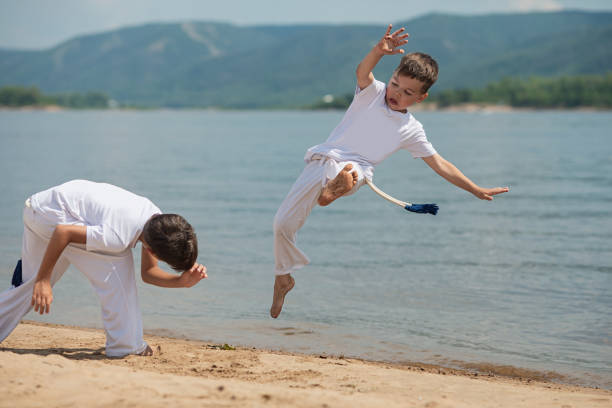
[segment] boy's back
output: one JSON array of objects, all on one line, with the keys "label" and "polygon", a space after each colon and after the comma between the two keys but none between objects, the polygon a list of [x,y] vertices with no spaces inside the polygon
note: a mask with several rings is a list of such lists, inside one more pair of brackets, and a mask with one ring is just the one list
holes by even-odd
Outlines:
[{"label": "boy's back", "polygon": [[161,210],[148,199],[137,195],[114,185],[83,180],[73,180],[33,195],[30,200],[31,208],[50,225],[64,224],[83,225],[87,226],[87,251],[118,252],[134,247],[145,223],[152,215],[161,213]]}]

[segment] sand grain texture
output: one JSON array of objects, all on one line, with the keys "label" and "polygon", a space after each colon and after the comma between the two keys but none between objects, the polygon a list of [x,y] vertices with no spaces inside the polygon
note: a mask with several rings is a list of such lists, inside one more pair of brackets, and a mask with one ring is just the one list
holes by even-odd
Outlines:
[{"label": "sand grain texture", "polygon": [[612,407],[612,391],[495,377],[474,376],[449,369],[409,367],[350,359],[292,354],[251,349],[224,350],[213,344],[153,336],[145,336],[155,353],[153,357],[130,356],[122,359],[106,359],[103,348],[104,338],[103,331],[27,322],[20,325],[0,346],[0,407],[169,407],[425,407],[429,408],[460,407],[524,407],[589,408]]}]

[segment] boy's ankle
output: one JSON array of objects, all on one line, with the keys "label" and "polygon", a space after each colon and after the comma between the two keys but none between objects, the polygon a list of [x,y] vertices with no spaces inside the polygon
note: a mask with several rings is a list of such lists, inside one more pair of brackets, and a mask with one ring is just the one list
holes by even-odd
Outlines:
[{"label": "boy's ankle", "polygon": [[275,279],[275,283],[277,283],[281,285],[281,286],[285,286],[289,284],[291,281],[291,277],[290,273],[286,273],[288,274],[278,275],[276,275]]}]

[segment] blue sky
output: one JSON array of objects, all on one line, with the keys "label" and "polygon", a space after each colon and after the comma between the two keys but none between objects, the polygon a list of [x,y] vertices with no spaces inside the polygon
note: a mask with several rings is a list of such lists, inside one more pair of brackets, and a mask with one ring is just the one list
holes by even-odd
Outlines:
[{"label": "blue sky", "polygon": [[612,0],[604,0],[418,0],[307,0],[161,0],[0,0],[0,47],[28,49],[38,49],[50,47],[78,35],[105,31],[128,25],[137,25],[142,23],[196,20],[221,21],[245,25],[312,23],[351,23],[384,24],[408,19],[431,12],[440,12],[462,14],[500,13],[572,9],[612,11]]}]

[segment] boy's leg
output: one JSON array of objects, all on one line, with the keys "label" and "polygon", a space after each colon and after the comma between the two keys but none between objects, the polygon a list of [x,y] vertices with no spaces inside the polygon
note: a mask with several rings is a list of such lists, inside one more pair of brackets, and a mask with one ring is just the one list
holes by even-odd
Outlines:
[{"label": "boy's leg", "polygon": [[296,245],[297,231],[302,227],[311,211],[316,204],[325,180],[326,168],[323,159],[308,163],[280,206],[274,218],[274,232],[275,280],[273,301],[270,311],[271,316],[275,318],[281,313],[285,295],[294,287],[294,280],[289,273],[304,266],[310,262],[308,258]]},{"label": "boy's leg", "polygon": [[[297,232],[303,225],[315,204],[327,205],[339,197],[354,194],[364,183],[365,173],[371,171],[351,162],[337,162],[333,160],[324,158],[309,163],[295,183],[277,212],[274,221],[275,280],[273,302],[269,314],[276,319],[282,310],[285,296],[293,287],[295,283],[290,274],[292,270],[298,269],[309,263],[308,257],[295,245]],[[327,195],[322,199],[323,194]]]},{"label": "boy's leg", "polygon": [[119,357],[131,354],[142,354],[149,350],[147,343],[143,340],[143,334],[141,314],[138,302],[133,259],[131,249],[116,255],[109,255],[91,252],[75,247],[70,247],[66,251],[66,256],[73,265],[86,276],[95,289],[101,303],[103,324],[106,332],[106,354],[110,357]]},{"label": "boy's leg", "polygon": [[307,265],[309,261],[308,257],[296,246],[297,231],[302,227],[313,208],[317,203],[317,199],[323,186],[325,174],[325,167],[322,161],[315,161],[308,164],[296,181],[280,206],[274,218],[273,228],[274,236],[275,275],[283,275]]},{"label": "boy's leg", "polygon": [[[24,231],[22,241],[22,278],[23,282],[20,286],[6,290],[0,294],[0,341],[3,341],[11,333],[21,320],[31,309],[32,294],[36,276],[49,241],[33,231],[30,227],[34,227],[38,230],[42,228],[47,229],[51,229],[47,226],[41,225],[33,225],[35,218],[32,210],[27,207],[24,211]],[[51,285],[54,285],[68,268],[69,264],[68,260],[62,255],[57,262],[52,273],[51,280]]]}]

